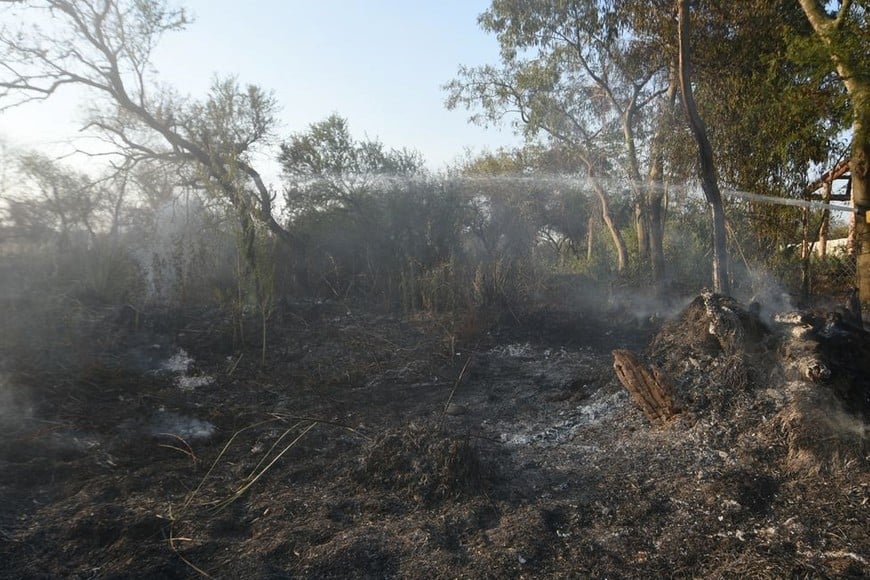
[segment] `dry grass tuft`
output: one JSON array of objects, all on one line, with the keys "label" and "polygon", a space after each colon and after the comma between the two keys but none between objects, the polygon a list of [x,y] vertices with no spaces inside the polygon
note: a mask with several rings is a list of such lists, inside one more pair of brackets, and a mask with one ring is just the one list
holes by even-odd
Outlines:
[{"label": "dry grass tuft", "polygon": [[715,367],[711,371],[710,378],[711,384],[726,392],[740,392],[749,390],[755,385],[753,369],[751,365],[746,359],[746,357],[739,354],[732,355],[723,357]]},{"label": "dry grass tuft", "polygon": [[482,492],[486,476],[486,469],[476,447],[471,444],[467,438],[458,438],[448,435],[433,427],[410,424],[384,433],[370,444],[363,459],[359,476],[363,482],[407,494],[417,504],[431,504],[446,499],[476,495]]}]

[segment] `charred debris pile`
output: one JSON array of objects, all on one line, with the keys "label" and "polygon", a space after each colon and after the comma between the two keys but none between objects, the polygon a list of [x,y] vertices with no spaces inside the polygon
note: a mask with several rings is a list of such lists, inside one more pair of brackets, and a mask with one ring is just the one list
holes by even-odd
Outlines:
[{"label": "charred debris pile", "polygon": [[704,428],[732,432],[736,441],[749,430],[762,436],[752,445],[772,447],[783,442],[784,470],[807,475],[842,472],[848,466],[868,467],[868,423],[870,416],[870,334],[848,313],[837,311],[784,312],[764,321],[757,303],[746,307],[729,297],[706,292],[695,298],[675,319],[665,323],[641,356],[626,350],[614,350],[614,369],[619,379],[652,424],[664,429],[685,430]]}]

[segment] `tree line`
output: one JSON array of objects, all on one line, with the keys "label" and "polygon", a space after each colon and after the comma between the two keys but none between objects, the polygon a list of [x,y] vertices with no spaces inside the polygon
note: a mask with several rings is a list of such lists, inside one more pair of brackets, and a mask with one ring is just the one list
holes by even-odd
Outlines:
[{"label": "tree line", "polygon": [[[276,284],[345,297],[357,294],[408,307],[492,303],[513,294],[534,295],[533,265],[589,274],[596,259],[608,273],[639,276],[664,292],[668,281],[683,275],[668,258],[668,220],[687,223],[674,186],[700,179],[715,219],[698,221],[700,236],[717,240],[707,273],[724,290],[729,280],[723,208],[711,185],[786,197],[800,196],[812,171],[846,154],[852,161],[852,193],[859,209],[867,206],[868,93],[867,4],[861,0],[819,4],[812,0],[685,1],[583,0],[556,3],[495,0],[478,20],[483,32],[497,36],[501,61],[480,67],[460,67],[455,78],[444,85],[447,107],[468,109],[473,123],[494,124],[509,120],[527,142],[521,149],[482,154],[450,169],[446,177],[428,174],[419,153],[353,137],[345,120],[336,114],[284,139],[277,156],[283,173],[280,191],[267,186],[254,157],[276,138],[278,104],[266,89],[218,77],[207,95],[197,100],[160,87],[149,60],[161,36],[189,26],[187,12],[164,0],[23,0],[3,5],[9,24],[0,31],[0,106],[7,109],[26,101],[48,99],[67,85],[83,86],[108,104],[93,111],[86,127],[112,147],[108,174],[92,180],[33,154],[19,164],[38,195],[7,199],[6,222],[59,232],[59,248],[74,229],[83,229],[93,241],[101,223],[117,238],[124,229],[124,213],[157,216],[162,203],[193,194],[212,227],[225,231],[237,258],[234,273],[260,305],[267,304]],[[799,226],[783,210],[764,206],[740,223],[758,255],[770,257]],[[870,227],[858,219],[858,284],[863,301],[870,295]],[[576,184],[497,180],[496,175],[574,175]],[[698,150],[707,171],[698,177]],[[607,247],[602,250],[598,233],[606,231]]]}]

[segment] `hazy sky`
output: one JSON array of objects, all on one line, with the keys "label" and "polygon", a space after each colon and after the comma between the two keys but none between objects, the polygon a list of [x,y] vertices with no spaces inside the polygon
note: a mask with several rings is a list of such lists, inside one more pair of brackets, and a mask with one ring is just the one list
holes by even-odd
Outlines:
[{"label": "hazy sky", "polygon": [[[477,16],[489,6],[486,0],[441,0],[434,2],[411,0],[192,0],[183,2],[196,19],[187,30],[164,37],[153,60],[161,80],[195,97],[204,95],[215,74],[237,76],[242,84],[253,83],[273,91],[282,108],[279,135],[289,135],[335,112],[347,118],[353,135],[377,138],[389,147],[409,147],[420,151],[434,170],[460,155],[466,146],[478,151],[519,142],[507,127],[486,129],[467,124],[467,111],[446,111],[441,86],[455,76],[459,64],[473,65],[498,62],[496,39],[477,28]],[[49,148],[55,153],[64,149],[60,144],[81,127],[82,108],[88,101],[80,94],[67,90],[49,101],[0,113],[0,136],[14,148]]]}]

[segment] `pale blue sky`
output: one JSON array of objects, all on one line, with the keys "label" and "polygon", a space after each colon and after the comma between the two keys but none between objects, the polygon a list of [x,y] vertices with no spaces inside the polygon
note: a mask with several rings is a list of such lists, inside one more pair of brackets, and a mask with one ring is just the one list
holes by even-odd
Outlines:
[{"label": "pale blue sky", "polygon": [[[253,83],[273,91],[282,108],[280,136],[299,131],[334,112],[347,118],[354,135],[376,137],[390,147],[409,147],[421,151],[430,167],[437,170],[458,157],[466,146],[478,151],[518,143],[508,127],[485,129],[467,124],[467,111],[446,111],[441,86],[455,76],[459,64],[473,65],[498,62],[497,41],[477,28],[477,16],[490,4],[484,0],[444,0],[437,2],[407,0],[190,0],[183,3],[197,19],[185,31],[164,37],[153,60],[161,80],[194,97],[204,95],[215,74],[237,75],[241,83]],[[53,102],[30,105],[0,115],[0,135],[13,147],[64,149],[59,143],[75,133],[80,124],[82,106],[88,101],[68,90]]]}]

